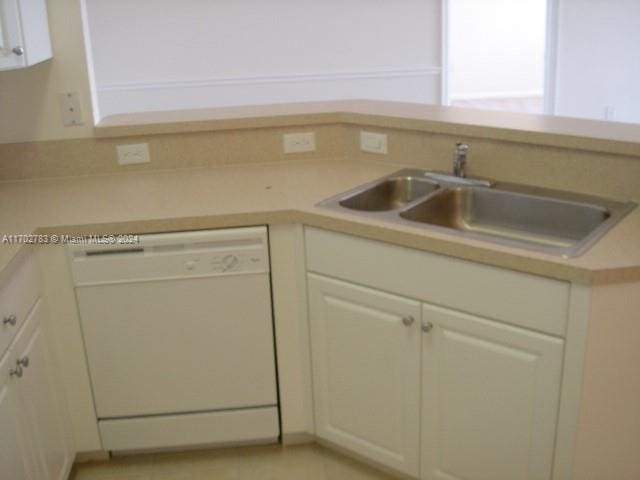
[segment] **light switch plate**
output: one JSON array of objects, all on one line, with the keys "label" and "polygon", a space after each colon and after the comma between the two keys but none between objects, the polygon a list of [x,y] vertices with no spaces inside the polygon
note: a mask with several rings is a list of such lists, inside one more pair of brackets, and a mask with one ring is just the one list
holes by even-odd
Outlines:
[{"label": "light switch plate", "polygon": [[302,133],[286,134],[283,137],[283,141],[284,153],[294,153],[311,152],[316,150],[315,137],[315,132],[306,132]]},{"label": "light switch plate", "polygon": [[117,146],[118,159],[119,165],[127,165],[145,163],[150,162],[149,148],[147,142],[142,144],[122,145]]},{"label": "light switch plate", "polygon": [[616,120],[616,110],[614,106],[606,106],[605,109],[605,120],[614,121]]},{"label": "light switch plate", "polygon": [[62,121],[64,126],[76,126],[84,124],[82,110],[78,93],[76,92],[63,92],[58,95],[60,109]]},{"label": "light switch plate", "polygon": [[382,154],[388,154],[388,140],[386,134],[382,134],[364,131],[361,131],[360,140],[360,147],[362,151],[373,153]]}]

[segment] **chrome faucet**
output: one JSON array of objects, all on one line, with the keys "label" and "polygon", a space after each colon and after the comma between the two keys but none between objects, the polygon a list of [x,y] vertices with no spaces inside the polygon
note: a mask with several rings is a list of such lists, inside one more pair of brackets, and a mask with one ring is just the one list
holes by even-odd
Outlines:
[{"label": "chrome faucet", "polygon": [[457,142],[455,148],[453,166],[453,172],[454,176],[462,178],[466,178],[466,170],[467,156],[469,149],[469,145],[465,144],[466,143]]}]

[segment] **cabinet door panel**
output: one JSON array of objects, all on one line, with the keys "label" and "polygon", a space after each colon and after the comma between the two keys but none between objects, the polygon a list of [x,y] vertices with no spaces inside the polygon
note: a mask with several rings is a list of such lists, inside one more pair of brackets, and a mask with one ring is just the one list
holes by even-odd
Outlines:
[{"label": "cabinet door panel", "polygon": [[419,469],[419,391],[420,338],[419,327],[420,307],[419,303],[385,293],[314,275],[309,276],[310,311],[316,430],[318,436],[392,468],[416,476]]},{"label": "cabinet door panel", "polygon": [[33,308],[24,331],[26,337],[18,339],[17,344],[20,359],[28,359],[28,366],[24,368],[24,375],[16,384],[21,404],[25,411],[31,430],[31,434],[43,468],[49,480],[63,480],[70,470],[71,454],[67,441],[64,425],[64,416],[61,402],[57,395],[49,352],[47,346],[44,331],[44,323],[46,319],[46,309],[40,300]]},{"label": "cabinet door panel", "polygon": [[424,305],[422,321],[434,324],[431,331],[423,335],[423,396],[422,471],[424,479],[451,480],[536,480],[549,479],[551,474],[563,350],[562,340],[437,307]]},{"label": "cabinet door panel", "polygon": [[15,55],[12,51],[13,48],[20,46],[24,47],[22,40],[22,32],[18,0],[0,0],[0,34],[2,38],[0,40],[0,70],[11,69],[17,68],[25,65],[25,55]]},{"label": "cabinet door panel", "polygon": [[7,370],[10,368],[9,362],[5,361],[0,367],[3,370],[0,373],[0,384],[5,383],[0,386],[0,469],[1,477],[14,480],[30,480],[34,476],[29,474],[29,466],[33,467],[31,459],[27,455],[24,445],[24,437],[19,420],[19,406],[14,399],[15,389],[13,383],[4,378]]}]

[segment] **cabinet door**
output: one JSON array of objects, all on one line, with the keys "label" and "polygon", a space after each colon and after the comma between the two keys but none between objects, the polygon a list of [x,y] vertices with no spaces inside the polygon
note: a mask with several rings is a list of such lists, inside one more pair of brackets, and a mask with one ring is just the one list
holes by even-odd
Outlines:
[{"label": "cabinet door", "polygon": [[543,480],[551,477],[563,350],[563,343],[560,339],[437,307],[424,305],[423,310],[423,345],[422,478],[432,480]]},{"label": "cabinet door", "polygon": [[19,6],[17,0],[0,0],[0,70],[11,69],[17,68],[25,65],[25,55],[16,55],[13,51],[14,48],[23,48],[21,25],[19,11]]},{"label": "cabinet door", "polygon": [[420,342],[420,303],[367,288],[310,274],[308,278],[316,433],[319,437],[401,472],[416,476],[419,470],[419,456]]},{"label": "cabinet door", "polygon": [[28,455],[25,446],[25,437],[19,417],[20,409],[15,397],[15,387],[13,379],[9,380],[9,369],[13,368],[13,364],[8,357],[0,366],[0,477],[15,480],[29,480],[35,478],[35,471],[30,475],[30,467],[34,468],[33,461]]},{"label": "cabinet door", "polygon": [[23,376],[15,383],[20,401],[31,430],[31,437],[46,479],[51,480],[64,480],[68,474],[71,464],[71,451],[68,444],[64,422],[66,418],[61,400],[58,396],[45,336],[46,309],[42,301],[38,301],[31,312],[24,329],[16,342],[17,359],[24,363]]}]

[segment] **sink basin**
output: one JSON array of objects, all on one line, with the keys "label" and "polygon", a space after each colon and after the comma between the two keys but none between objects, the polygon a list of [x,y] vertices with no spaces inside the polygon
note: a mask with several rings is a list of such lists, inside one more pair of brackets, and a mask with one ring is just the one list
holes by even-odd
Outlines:
[{"label": "sink basin", "polygon": [[437,183],[426,179],[407,175],[387,178],[346,197],[339,201],[339,205],[348,209],[362,211],[386,211],[400,208],[412,202],[433,192],[440,187]]},{"label": "sink basin", "polygon": [[318,206],[343,213],[347,212],[379,221],[429,229],[452,234],[565,257],[578,256],[586,251],[628,213],[637,206],[632,202],[623,203],[585,195],[514,184],[496,183],[482,179],[467,178],[463,179],[438,172],[415,169],[405,169],[320,202]]},{"label": "sink basin", "polygon": [[404,219],[454,230],[525,242],[550,247],[572,248],[587,237],[611,217],[611,213],[606,207],[546,197],[482,188],[457,187],[447,189],[425,201],[400,212],[400,216]]}]

